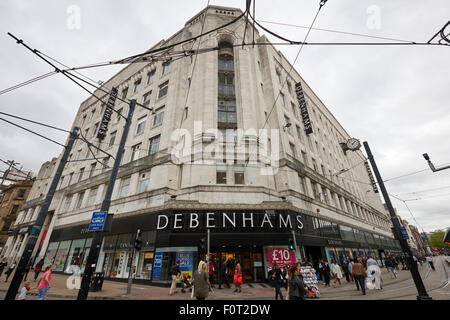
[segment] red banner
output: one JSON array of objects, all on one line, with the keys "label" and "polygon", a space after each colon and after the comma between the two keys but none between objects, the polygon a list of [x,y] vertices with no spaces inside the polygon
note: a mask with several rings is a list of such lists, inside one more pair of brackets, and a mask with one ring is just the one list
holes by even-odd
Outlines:
[{"label": "red banner", "polygon": [[281,268],[282,267],[284,266],[284,262],[286,261],[290,264],[288,265],[293,265],[296,261],[295,255],[295,251],[287,249],[288,248],[267,248],[266,251],[267,266],[270,268],[272,267],[272,262],[276,262],[277,266]]}]

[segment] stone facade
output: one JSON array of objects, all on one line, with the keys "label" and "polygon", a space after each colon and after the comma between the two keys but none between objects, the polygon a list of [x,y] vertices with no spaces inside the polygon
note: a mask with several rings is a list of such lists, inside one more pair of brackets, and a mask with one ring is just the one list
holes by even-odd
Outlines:
[{"label": "stone facade", "polygon": [[[392,239],[389,219],[384,210],[378,194],[373,191],[364,163],[364,156],[361,151],[343,153],[340,145],[351,137],[297,72],[291,69],[290,62],[255,29],[255,42],[262,45],[240,47],[245,26],[243,18],[238,22],[203,37],[196,41],[174,46],[172,52],[201,48],[217,48],[225,43],[233,58],[235,113],[235,127],[246,132],[242,140],[226,141],[233,161],[218,164],[198,161],[205,158],[202,151],[218,138],[210,130],[218,128],[218,97],[225,88],[220,81],[218,60],[221,49],[181,58],[166,59],[163,53],[155,61],[130,64],[103,84],[103,88],[117,87],[120,98],[133,99],[152,108],[153,112],[137,106],[127,140],[122,162],[113,191],[110,211],[117,218],[153,213],[169,209],[213,210],[286,209],[299,212]],[[99,150],[92,150],[102,163],[93,160],[75,161],[94,157],[86,144],[80,138],[75,144],[50,207],[46,223],[48,232],[39,255],[44,256],[52,231],[88,223],[94,211],[99,210],[109,179],[113,160]],[[85,138],[111,155],[116,155],[125,120],[113,113],[105,138],[100,141],[95,137],[105,107],[92,96],[81,103],[72,126],[79,126]],[[203,30],[211,30],[234,19],[242,13],[239,9],[210,6],[187,22],[183,28],[169,39],[161,41],[151,49],[156,49],[196,36]],[[279,140],[278,167],[274,175],[262,175],[260,169],[268,166],[260,162],[249,164],[246,160],[253,154],[249,147],[237,151],[238,145],[249,146],[251,141],[259,141],[256,133],[263,128],[275,131],[274,140]],[[33,223],[61,156],[43,165],[27,202],[19,215],[17,227]],[[298,81],[302,84],[314,130],[313,134],[305,135],[294,87]],[[194,151],[187,158],[191,160],[180,164],[175,162],[173,154],[181,146]],[[126,117],[129,104],[117,100],[114,108]],[[253,30],[248,24],[245,42],[252,42]],[[96,95],[107,101],[108,95],[97,90]],[[20,239],[10,237],[11,243],[21,243]],[[227,183],[218,183],[219,176]],[[180,135],[176,129],[184,129]]]}]

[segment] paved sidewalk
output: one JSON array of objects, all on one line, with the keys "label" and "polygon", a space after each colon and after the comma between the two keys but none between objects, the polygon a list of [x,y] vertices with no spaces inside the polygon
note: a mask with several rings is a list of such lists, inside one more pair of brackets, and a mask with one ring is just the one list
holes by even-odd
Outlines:
[{"label": "paved sidewalk", "polygon": [[[190,299],[190,292],[181,293],[179,288],[178,293],[170,296],[168,294],[170,288],[147,285],[133,284],[130,296],[126,295],[127,283],[104,280],[102,292],[89,292],[88,299],[129,300],[179,300]],[[243,284],[243,289],[241,293],[233,293],[234,287],[230,289],[226,288],[220,290],[216,287],[210,294],[208,299],[219,300],[235,300],[258,299],[274,299],[274,289],[265,284]],[[74,287],[75,282],[70,283],[71,275],[52,274],[51,287],[48,294],[48,298],[76,299],[78,293],[78,289],[69,289],[69,287]],[[354,282],[347,283],[346,278],[341,279],[342,285],[335,288],[331,287],[326,287],[319,282],[319,288],[322,297],[326,298],[328,294],[334,295],[337,293],[344,292],[357,291]],[[391,279],[385,268],[382,268],[383,287],[411,279],[410,271],[399,271],[399,277],[395,279]],[[34,274],[30,273],[28,277],[31,283],[31,289],[26,296],[30,300],[36,299],[37,295],[37,282],[32,281]],[[0,278],[0,292],[6,292],[12,279],[12,275],[7,283],[3,282],[7,276],[3,275]],[[283,296],[286,292],[282,289]]]}]

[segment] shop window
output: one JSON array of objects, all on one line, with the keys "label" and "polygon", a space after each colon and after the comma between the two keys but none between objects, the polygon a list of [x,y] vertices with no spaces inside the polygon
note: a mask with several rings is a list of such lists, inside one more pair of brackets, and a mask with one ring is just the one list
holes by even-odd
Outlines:
[{"label": "shop window", "polygon": [[44,258],[44,266],[47,266],[53,263],[54,261],[54,259],[58,250],[59,244],[59,242],[50,242],[47,248],[47,251]]},{"label": "shop window", "polygon": [[70,240],[66,240],[68,241],[64,241],[60,242],[58,249],[54,258],[53,265],[54,266],[53,270],[56,271],[63,271],[66,263],[69,250],[72,241]]},{"label": "shop window", "polygon": [[86,239],[80,239],[76,240],[73,240],[72,243],[68,256],[65,271],[67,273],[72,273],[78,271],[78,268],[82,267],[81,266],[82,261],[82,257],[81,255],[84,250]]}]

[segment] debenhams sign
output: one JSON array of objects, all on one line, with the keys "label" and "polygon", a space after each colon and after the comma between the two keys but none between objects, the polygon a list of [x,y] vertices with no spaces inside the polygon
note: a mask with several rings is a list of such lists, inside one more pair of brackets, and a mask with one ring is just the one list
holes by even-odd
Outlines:
[{"label": "debenhams sign", "polygon": [[265,213],[239,212],[206,212],[204,213],[176,213],[172,215],[160,214],[157,219],[157,230],[172,229],[186,229],[209,228],[222,228],[226,229],[241,228],[259,228],[282,229],[303,229],[302,214],[274,213]]}]

